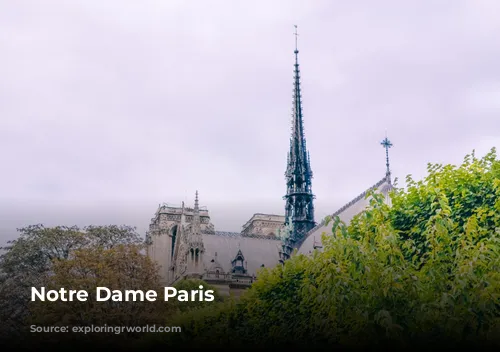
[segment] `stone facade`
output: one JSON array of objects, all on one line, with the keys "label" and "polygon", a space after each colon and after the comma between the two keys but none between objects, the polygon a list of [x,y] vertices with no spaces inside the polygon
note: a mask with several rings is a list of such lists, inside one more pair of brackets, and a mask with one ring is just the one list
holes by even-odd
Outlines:
[{"label": "stone facade", "polygon": [[[151,222],[147,236],[147,255],[159,264],[161,277],[163,285],[171,285],[184,278],[200,278],[217,287],[224,294],[233,294],[237,295],[252,284],[258,272],[261,267],[271,267],[277,264],[279,257],[280,241],[277,236],[284,223],[284,217],[270,214],[256,214],[244,225],[242,233],[215,231],[207,207],[199,207],[198,216],[194,208],[175,206],[165,204],[159,206]],[[193,262],[193,266],[189,269],[188,260],[184,257],[194,235],[197,216],[199,217],[199,243],[193,249],[193,258],[196,259],[196,249],[200,250],[198,260]],[[188,249],[188,257],[192,256]]]},{"label": "stone facade", "polygon": [[[174,249],[186,247],[193,231],[194,208],[160,205],[151,221],[150,230],[147,236],[148,245],[147,254],[159,264],[161,269],[160,274],[164,285],[171,285],[182,279],[192,277],[199,278],[218,288],[221,294],[238,296],[256,280],[259,269],[263,267],[274,267],[280,263],[281,239],[277,237],[284,228],[284,216],[257,213],[243,226],[243,230],[239,233],[235,232],[216,231],[210,219],[207,207],[201,207],[199,211],[201,235],[201,241],[203,245],[203,254],[199,261],[199,265],[196,272],[183,271],[178,267],[184,265],[180,257],[184,251]],[[366,194],[373,190],[384,194],[389,202],[388,192],[392,189],[390,178],[385,177],[332,214],[348,224],[353,216],[363,211],[369,204]],[[297,254],[310,254],[315,250],[322,250],[321,238],[322,234],[331,235],[331,226],[326,226],[323,220],[312,229],[308,233],[297,249]]]},{"label": "stone facade", "polygon": [[[173,278],[173,266],[175,262],[174,253],[174,247],[176,240],[180,234],[181,221],[183,222],[182,226],[186,228],[190,226],[193,220],[194,214],[194,208],[190,208],[181,206],[174,206],[167,204],[159,205],[159,206],[154,216],[151,220],[147,237],[147,255],[155,261],[160,267],[160,275],[164,282],[170,282]],[[199,212],[202,232],[207,233],[214,232],[214,225],[211,223],[207,208],[201,208]]]},{"label": "stone facade", "polygon": [[280,232],[283,231],[285,222],[285,216],[279,215],[275,215],[258,213],[253,215],[251,219],[243,226],[242,234],[248,236],[266,236],[270,238],[278,238]]}]

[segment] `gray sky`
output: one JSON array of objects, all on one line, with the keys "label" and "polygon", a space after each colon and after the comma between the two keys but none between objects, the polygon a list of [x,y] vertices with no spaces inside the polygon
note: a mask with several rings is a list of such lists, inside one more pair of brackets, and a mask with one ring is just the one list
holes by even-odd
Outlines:
[{"label": "gray sky", "polygon": [[201,203],[209,208],[216,229],[237,231],[255,212],[283,213],[284,175],[290,127],[294,49],[293,24],[299,24],[299,43],[306,135],[314,173],[313,190],[316,195],[317,220],[341,206],[383,177],[385,169],[384,151],[380,144],[386,129],[394,145],[390,152],[393,174],[402,180],[408,174],[423,177],[427,162],[457,163],[474,148],[482,155],[493,146],[499,146],[500,80],[500,2],[480,0],[252,1],[130,1],[120,0],[42,1],[4,0],[0,4],[0,242],[15,235],[15,228],[35,223],[77,225],[123,223],[145,230],[159,203],[193,202],[195,189],[199,190]]}]

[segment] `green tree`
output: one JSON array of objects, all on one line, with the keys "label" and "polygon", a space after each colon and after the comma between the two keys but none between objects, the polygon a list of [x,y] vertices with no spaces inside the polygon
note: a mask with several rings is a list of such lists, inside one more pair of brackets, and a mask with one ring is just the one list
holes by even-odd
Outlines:
[{"label": "green tree", "polygon": [[7,244],[0,258],[0,336],[5,335],[11,336],[22,331],[25,327],[25,319],[29,311],[28,307],[31,287],[42,287],[46,282],[55,261],[68,259],[75,250],[86,248],[111,248],[119,244],[141,244],[143,241],[134,228],[127,226],[89,226],[82,229],[76,226],[69,227],[65,226],[60,226],[48,228],[40,224],[18,229],[19,237]]},{"label": "green tree", "polygon": [[[406,191],[400,190],[393,196],[390,217],[391,226],[398,232],[402,239],[408,239],[413,249],[409,254],[419,254],[419,258],[431,250],[432,245],[425,237],[428,220],[442,211],[449,211],[448,218],[450,222],[450,236],[461,236],[471,221],[477,221],[479,233],[475,234],[478,240],[488,237],[500,227],[500,190],[499,186],[500,178],[500,164],[497,159],[496,150],[492,149],[485,157],[478,159],[473,153],[465,157],[464,161],[460,166],[435,164],[428,164],[428,174],[426,178],[417,182],[408,175],[407,180],[408,187]],[[460,242],[453,241],[452,245],[456,245]]]},{"label": "green tree", "polygon": [[[37,301],[31,304],[31,323],[43,325],[63,325],[67,326],[98,325],[134,326],[158,323],[163,323],[170,307],[164,300],[157,265],[141,252],[141,247],[137,245],[125,245],[121,244],[106,248],[101,247],[80,249],[73,252],[70,258],[56,261],[52,269],[53,274],[48,279],[46,283],[48,289],[70,288],[76,290],[84,290],[89,293],[88,299],[83,302],[76,300],[72,302],[45,302]],[[118,302],[113,300],[101,301],[96,300],[96,287],[105,287],[111,290],[140,290],[144,291],[153,290],[159,294],[155,302],[123,301]]]}]

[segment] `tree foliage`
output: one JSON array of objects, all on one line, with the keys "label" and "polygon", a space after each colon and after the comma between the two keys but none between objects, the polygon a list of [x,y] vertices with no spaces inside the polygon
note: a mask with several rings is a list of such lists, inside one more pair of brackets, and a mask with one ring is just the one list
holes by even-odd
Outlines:
[{"label": "tree foliage", "polygon": [[58,226],[49,228],[40,224],[18,229],[19,237],[9,242],[7,246],[1,249],[5,251],[0,257],[0,333],[11,336],[22,331],[25,324],[25,319],[29,311],[29,304],[31,287],[39,287],[44,286],[52,272],[53,265],[60,260],[67,260],[74,251],[87,248],[95,248],[108,249],[121,244],[133,244],[140,245],[143,241],[133,227],[112,225],[108,226],[89,226],[82,229],[76,226],[69,227],[65,226]]},{"label": "tree foliage", "polygon": [[[155,264],[148,257],[141,253],[141,247],[134,245],[126,245],[120,244],[107,249],[102,247],[80,249],[74,252],[69,259],[56,261],[52,269],[53,273],[48,280],[46,289],[70,288],[76,290],[85,290],[90,294],[85,302],[78,301],[68,302],[59,301],[53,302],[34,302],[31,306],[32,317],[31,322],[41,325],[55,325],[76,326],[101,325],[132,326],[157,323],[161,323],[168,314],[169,306],[164,301],[157,268]],[[105,287],[111,290],[140,290],[144,291],[153,290],[159,294],[155,302],[125,301],[118,302],[110,299],[106,301],[96,301],[96,287]]]},{"label": "tree foliage", "polygon": [[13,241],[9,241],[8,246],[1,248],[7,251],[0,257],[2,271],[8,274],[15,272],[30,272],[37,275],[42,274],[48,271],[54,260],[61,259],[67,259],[71,251],[82,248],[96,247],[105,248],[109,248],[121,244],[141,244],[142,240],[133,227],[112,225],[108,226],[88,226],[82,229],[76,226],[69,227],[65,226],[60,226],[49,228],[44,227],[41,223],[18,229],[19,237]]},{"label": "tree foliage", "polygon": [[482,159],[468,155],[461,166],[428,165],[429,175],[422,181],[416,182],[408,177],[408,188],[395,190],[391,196],[392,206],[385,204],[382,194],[371,194],[370,208],[356,216],[347,227],[338,218],[332,219],[332,234],[323,237],[324,250],[311,256],[295,255],[282,266],[263,270],[254,284],[238,302],[226,302],[216,307],[191,311],[179,318],[176,324],[183,327],[183,333],[155,337],[172,346],[220,345],[232,346],[263,345],[302,345],[375,346],[389,343],[404,347],[443,343],[447,346],[486,343],[500,345],[500,162],[493,150]]},{"label": "tree foliage", "polygon": [[460,166],[436,164],[428,164],[428,174],[426,178],[418,182],[407,176],[408,189],[405,191],[399,190],[393,198],[390,214],[390,221],[392,226],[403,239],[408,239],[414,250],[407,253],[420,257],[432,250],[432,244],[428,242],[425,236],[429,219],[441,212],[447,212],[450,223],[450,236],[454,237],[452,245],[457,245],[456,237],[462,235],[467,226],[476,221],[479,233],[475,234],[477,241],[488,237],[500,227],[499,201],[500,164],[497,159],[496,150],[494,149],[484,157],[479,159],[473,154],[467,155]]}]

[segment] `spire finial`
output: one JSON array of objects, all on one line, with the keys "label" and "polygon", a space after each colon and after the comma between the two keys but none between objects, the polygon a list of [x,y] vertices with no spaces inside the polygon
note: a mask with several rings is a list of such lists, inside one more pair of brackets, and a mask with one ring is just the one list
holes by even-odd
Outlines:
[{"label": "spire finial", "polygon": [[295,31],[294,30],[295,40],[295,52],[297,55],[298,51],[298,32],[297,25],[294,25]]},{"label": "spire finial", "polygon": [[388,151],[393,145],[390,141],[387,136],[387,130],[385,134],[385,138],[381,143],[381,145],[385,148],[386,152],[386,175],[389,179],[390,181],[390,169],[389,156]]},{"label": "spire finial", "polygon": [[198,192],[196,189],[195,196],[195,210],[198,210],[199,208],[198,196]]}]

